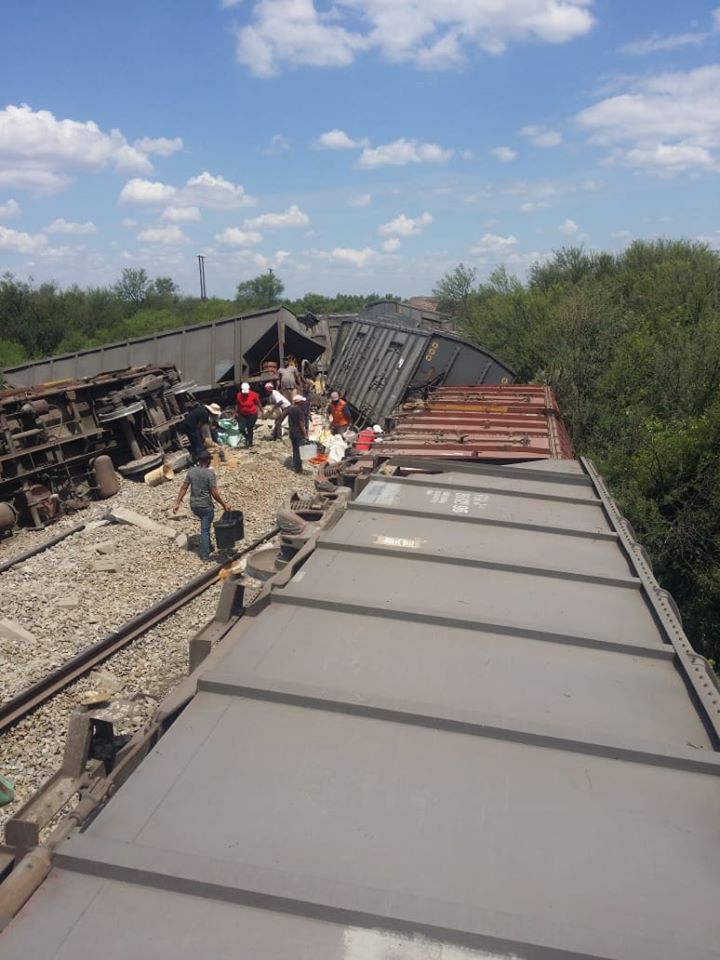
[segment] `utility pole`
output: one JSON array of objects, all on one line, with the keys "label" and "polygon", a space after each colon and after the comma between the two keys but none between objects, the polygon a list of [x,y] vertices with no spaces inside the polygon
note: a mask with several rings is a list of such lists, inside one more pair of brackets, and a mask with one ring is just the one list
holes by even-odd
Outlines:
[{"label": "utility pole", "polygon": [[200,299],[203,301],[207,300],[205,274],[205,263],[206,255],[198,255],[198,261],[200,281]]}]

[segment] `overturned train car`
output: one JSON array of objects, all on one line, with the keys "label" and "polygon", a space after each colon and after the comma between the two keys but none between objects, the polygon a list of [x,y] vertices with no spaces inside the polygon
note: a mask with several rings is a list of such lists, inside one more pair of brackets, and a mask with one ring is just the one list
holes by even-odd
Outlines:
[{"label": "overturned train car", "polygon": [[232,385],[261,372],[268,363],[276,366],[289,357],[312,362],[323,353],[323,347],[303,332],[295,315],[284,307],[276,307],[245,315],[225,317],[206,323],[168,330],[131,339],[6,368],[4,374],[7,382],[16,387],[27,387],[42,381],[94,377],[114,370],[147,365],[174,365],[184,378],[194,381],[198,393],[216,392],[226,385]]},{"label": "overturned train car", "polygon": [[180,449],[182,442],[177,429],[191,397],[192,382],[182,381],[174,366],[124,370],[87,379],[42,384],[26,389],[0,391],[0,535],[9,531],[18,523],[40,528],[66,511],[83,506],[89,499],[104,498],[115,492],[114,467],[126,475],[141,474],[162,462],[165,453]]},{"label": "overturned train car", "polygon": [[487,351],[449,333],[417,328],[398,322],[373,318],[345,320],[340,325],[327,381],[330,388],[339,391],[365,422],[374,423],[385,419],[397,405],[412,397],[419,397],[430,388],[442,385],[500,384],[514,381],[516,375],[510,367]]}]

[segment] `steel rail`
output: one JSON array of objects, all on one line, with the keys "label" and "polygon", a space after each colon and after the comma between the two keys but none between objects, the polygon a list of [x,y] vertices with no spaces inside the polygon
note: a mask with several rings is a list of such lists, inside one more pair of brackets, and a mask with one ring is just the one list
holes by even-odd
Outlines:
[{"label": "steel rail", "polygon": [[0,573],[4,572],[63,541],[67,538],[85,529],[86,525],[85,522],[72,527],[39,545],[16,556],[0,564]]},{"label": "steel rail", "polygon": [[228,559],[214,566],[129,620],[115,631],[62,664],[39,681],[29,686],[0,705],[0,734],[49,700],[64,688],[87,673],[97,665],[144,634],[193,600],[217,581],[221,571],[276,535],[280,531],[277,526],[242,549],[231,554]]}]

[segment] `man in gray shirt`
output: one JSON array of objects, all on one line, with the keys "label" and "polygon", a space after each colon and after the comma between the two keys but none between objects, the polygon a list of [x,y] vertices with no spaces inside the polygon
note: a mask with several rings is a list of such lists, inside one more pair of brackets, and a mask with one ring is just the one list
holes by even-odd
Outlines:
[{"label": "man in gray shirt", "polygon": [[279,368],[277,372],[281,392],[288,400],[292,401],[292,397],[300,386],[301,377],[298,368],[292,364],[288,364]]},{"label": "man in gray shirt", "polygon": [[192,512],[200,521],[200,542],[199,551],[201,558],[205,561],[209,560],[212,546],[211,539],[211,528],[214,515],[213,501],[217,502],[226,511],[230,509],[218,489],[216,476],[214,470],[210,469],[211,455],[209,451],[203,449],[198,458],[198,466],[192,467],[187,471],[173,508],[173,513],[178,511],[186,493],[190,488],[190,508]]}]

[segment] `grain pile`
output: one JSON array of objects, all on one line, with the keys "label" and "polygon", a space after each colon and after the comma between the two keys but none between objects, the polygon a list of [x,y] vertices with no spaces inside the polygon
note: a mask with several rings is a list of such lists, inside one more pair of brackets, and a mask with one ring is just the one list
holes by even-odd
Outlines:
[{"label": "grain pile", "polygon": [[[112,507],[121,506],[176,529],[196,543],[199,525],[185,504],[177,516],[171,512],[183,474],[157,488],[124,480],[119,494],[43,531],[22,531],[0,546],[0,560],[5,561],[82,521],[88,528],[1,575],[2,617],[10,619],[32,634],[32,641],[0,640],[0,700],[4,700],[107,634],[207,568],[194,551],[179,549],[172,540],[123,524],[97,524]],[[150,717],[159,702],[186,674],[189,641],[214,614],[220,587],[215,585],[146,635],[105,662],[101,668],[116,685],[120,719],[117,732],[132,733]],[[0,809],[0,827],[60,765],[70,713],[77,707],[81,695],[98,683],[93,674],[79,681],[0,737],[0,772],[15,783],[16,801]],[[259,438],[253,451],[233,451],[226,464],[216,467],[220,489],[231,506],[245,513],[245,544],[261,536],[274,526],[276,511],[294,491],[309,498],[314,490],[310,473],[300,478],[284,465],[290,453],[289,442],[275,443]],[[98,559],[111,560],[117,571],[99,571],[94,568]]]}]

